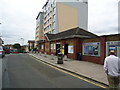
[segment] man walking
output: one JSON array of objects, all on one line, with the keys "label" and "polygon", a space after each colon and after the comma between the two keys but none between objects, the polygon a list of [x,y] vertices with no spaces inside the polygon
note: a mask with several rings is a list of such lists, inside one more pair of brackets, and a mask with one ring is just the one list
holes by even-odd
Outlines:
[{"label": "man walking", "polygon": [[119,84],[120,82],[120,58],[116,57],[115,55],[115,51],[113,50],[110,51],[110,56],[109,56],[105,58],[104,67],[105,72],[106,72],[109,84],[109,90],[120,90]]}]

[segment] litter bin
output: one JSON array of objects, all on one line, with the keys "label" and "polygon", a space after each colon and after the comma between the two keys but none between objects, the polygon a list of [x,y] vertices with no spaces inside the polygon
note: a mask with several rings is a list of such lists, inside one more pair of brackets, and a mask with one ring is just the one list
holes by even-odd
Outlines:
[{"label": "litter bin", "polygon": [[82,60],[82,54],[83,53],[79,52],[77,54],[77,60]]},{"label": "litter bin", "polygon": [[62,53],[58,53],[58,57],[57,64],[63,64],[63,54]]}]

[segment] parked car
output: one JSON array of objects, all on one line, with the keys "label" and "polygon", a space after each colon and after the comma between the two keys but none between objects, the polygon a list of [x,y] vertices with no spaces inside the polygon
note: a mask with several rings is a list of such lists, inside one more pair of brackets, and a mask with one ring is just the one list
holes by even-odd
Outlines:
[{"label": "parked car", "polygon": [[2,46],[0,46],[0,58],[3,58],[5,55],[5,51],[4,51]]},{"label": "parked car", "polygon": [[11,53],[18,54],[19,53],[17,49],[13,49],[13,52]]},{"label": "parked car", "polygon": [[7,47],[3,47],[3,49],[5,52],[5,54],[10,54],[10,49]]},{"label": "parked car", "polygon": [[14,50],[12,49],[10,49],[10,53],[13,53]]}]

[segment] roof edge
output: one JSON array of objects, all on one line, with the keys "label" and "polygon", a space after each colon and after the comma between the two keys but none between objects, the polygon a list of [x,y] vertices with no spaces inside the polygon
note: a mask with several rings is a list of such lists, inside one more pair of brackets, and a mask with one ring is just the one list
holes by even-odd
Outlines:
[{"label": "roof edge", "polygon": [[36,18],[36,20],[37,20],[40,14],[44,12],[39,12]]}]

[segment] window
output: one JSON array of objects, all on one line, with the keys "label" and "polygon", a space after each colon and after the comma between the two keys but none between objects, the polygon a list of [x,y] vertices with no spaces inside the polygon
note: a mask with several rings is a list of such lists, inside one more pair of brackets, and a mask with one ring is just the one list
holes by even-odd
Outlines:
[{"label": "window", "polygon": [[54,49],[56,49],[56,44],[54,42]]},{"label": "window", "polygon": [[51,19],[50,17],[49,21],[53,20]]},{"label": "window", "polygon": [[100,42],[94,42],[92,43],[84,43],[83,46],[83,55],[94,56],[100,56]]},{"label": "window", "polygon": [[55,19],[55,13],[53,16],[53,19]]},{"label": "window", "polygon": [[53,1],[53,5],[55,6],[55,0]]},{"label": "window", "polygon": [[45,21],[47,17],[45,17],[44,19]]},{"label": "window", "polygon": [[44,28],[44,31],[46,31],[46,28]]},{"label": "window", "polygon": [[49,46],[51,46],[51,49],[56,49],[56,45],[57,44],[53,43]]},{"label": "window", "polygon": [[110,53],[109,54],[110,50],[114,50],[116,55],[119,57],[120,55],[120,41],[109,41],[107,42],[106,43],[106,55],[107,57]]},{"label": "window", "polygon": [[54,44],[51,44],[51,49],[55,48],[54,47]]},{"label": "window", "polygon": [[55,12],[55,6],[53,9],[53,12]]},{"label": "window", "polygon": [[55,22],[53,22],[52,24],[53,28],[55,26]]},{"label": "window", "polygon": [[48,22],[49,24],[49,20],[48,18]]},{"label": "window", "polygon": [[47,11],[45,11],[45,16],[47,13]]},{"label": "window", "polygon": [[55,34],[55,29],[53,29],[52,32],[52,34]]},{"label": "window", "polygon": [[40,46],[40,49],[44,49],[44,45],[42,43]]},{"label": "window", "polygon": [[50,29],[52,25],[50,23]]},{"label": "window", "polygon": [[50,11],[50,16],[52,13],[52,11]]},{"label": "window", "polygon": [[47,16],[49,17],[49,12]]}]

